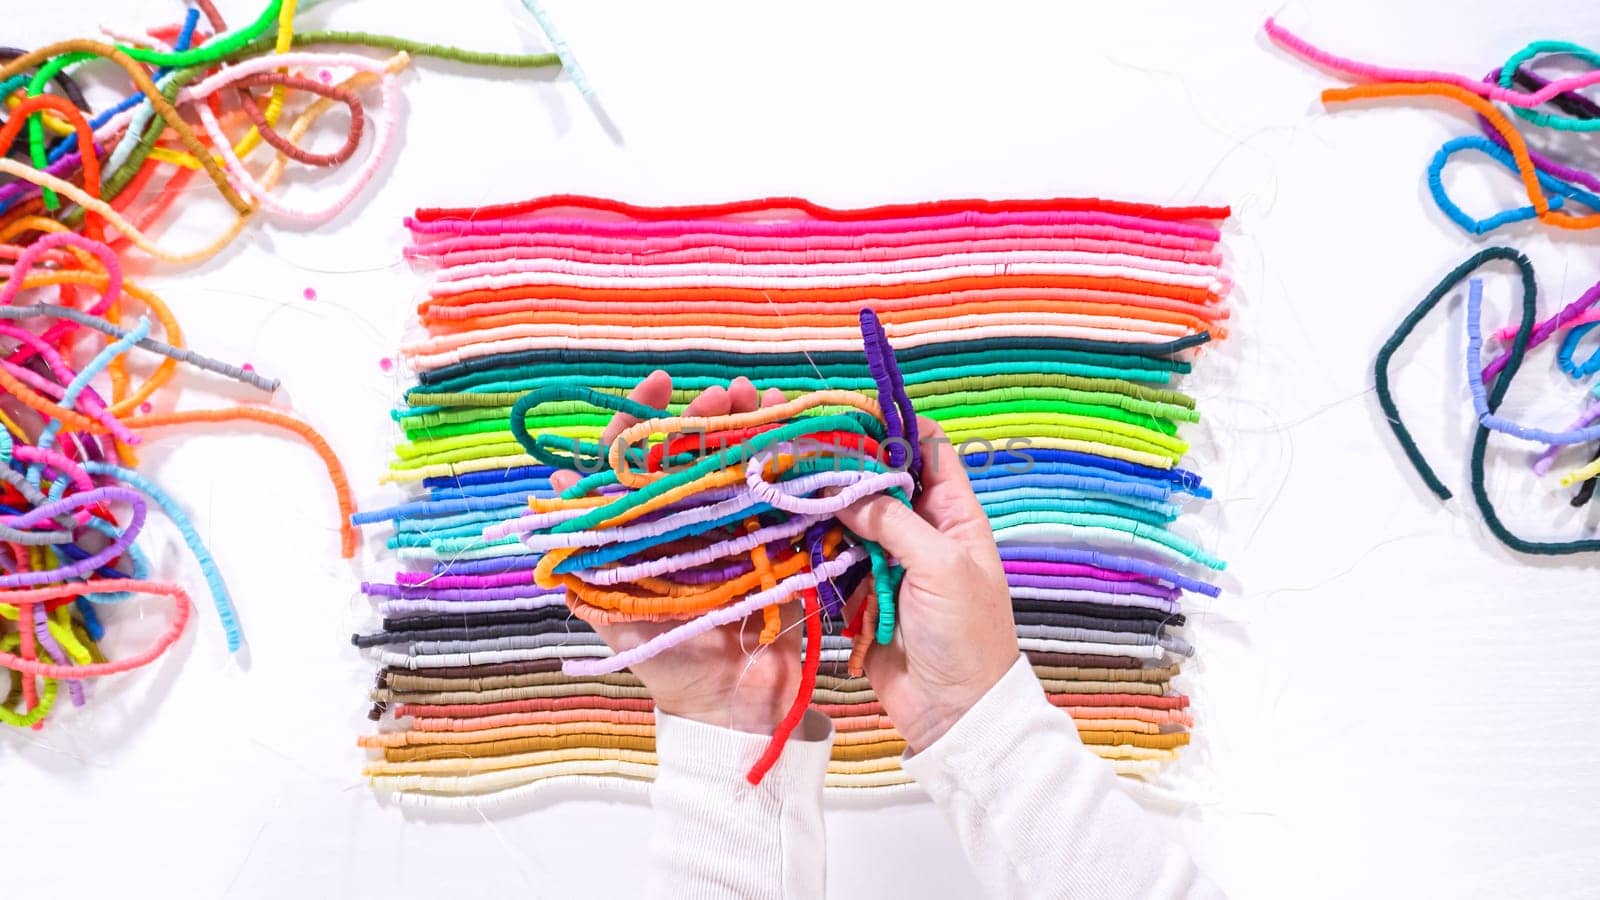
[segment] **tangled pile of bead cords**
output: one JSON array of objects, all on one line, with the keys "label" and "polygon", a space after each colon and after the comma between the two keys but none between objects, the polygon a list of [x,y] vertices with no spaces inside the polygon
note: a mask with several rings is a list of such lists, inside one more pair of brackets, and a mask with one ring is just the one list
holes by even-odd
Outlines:
[{"label": "tangled pile of bead cords", "polygon": [[[1481,81],[1449,73],[1388,68],[1347,59],[1321,50],[1269,19],[1265,27],[1270,39],[1302,59],[1363,84],[1323,92],[1324,103],[1391,98],[1445,98],[1473,110],[1485,135],[1454,138],[1441,148],[1428,168],[1428,188],[1440,211],[1469,235],[1480,236],[1515,223],[1532,222],[1566,230],[1600,228],[1600,174],[1579,168],[1575,161],[1556,158],[1556,149],[1533,150],[1513,120],[1494,104],[1501,104],[1523,122],[1585,144],[1600,127],[1600,104],[1579,91],[1600,84],[1600,68],[1551,81],[1531,69],[1540,58],[1564,58],[1600,67],[1600,54],[1574,43],[1542,40],[1523,47]],[[1600,469],[1600,382],[1590,388],[1584,409],[1565,430],[1555,431],[1524,425],[1494,412],[1528,350],[1559,336],[1555,368],[1573,380],[1588,381],[1600,370],[1600,352],[1580,363],[1575,360],[1583,338],[1600,326],[1600,282],[1552,316],[1540,318],[1537,309],[1537,287],[1531,261],[1511,248],[1491,248],[1478,253],[1450,273],[1404,321],[1379,354],[1375,367],[1378,393],[1393,432],[1424,482],[1442,500],[1453,496],[1421,454],[1404,423],[1389,387],[1389,363],[1417,323],[1452,289],[1467,280],[1472,321],[1467,337],[1470,361],[1468,383],[1479,427],[1472,454],[1473,497],[1492,533],[1504,544],[1521,552],[1550,555],[1600,551],[1600,540],[1534,541],[1518,537],[1502,522],[1484,485],[1484,445],[1492,432],[1544,446],[1531,463],[1540,476],[1549,473],[1563,448],[1597,443],[1591,462],[1564,473],[1558,480],[1563,488],[1582,483],[1571,504],[1578,508],[1592,501]],[[1444,170],[1454,155],[1468,150],[1482,153],[1519,176],[1530,204],[1474,219],[1451,198],[1444,184]],[[1503,346],[1486,365],[1480,365],[1485,336],[1480,329],[1482,282],[1466,276],[1495,260],[1513,263],[1521,273],[1524,320],[1488,334]]]},{"label": "tangled pile of bead cords", "polygon": [[[1504,104],[1518,118],[1534,126],[1582,137],[1600,129],[1600,105],[1577,91],[1600,83],[1600,69],[1549,82],[1530,68],[1540,57],[1571,57],[1590,65],[1600,65],[1600,54],[1569,42],[1541,41],[1528,44],[1481,80],[1449,73],[1389,68],[1350,60],[1321,50],[1269,18],[1264,27],[1269,39],[1300,58],[1362,84],[1323,91],[1324,104],[1395,98],[1440,98],[1457,102],[1475,113],[1485,136],[1451,140],[1438,152],[1429,168],[1429,187],[1439,209],[1466,232],[1479,236],[1509,224],[1533,219],[1556,228],[1584,230],[1600,226],[1600,176],[1531,149],[1525,137],[1495,103]],[[1441,175],[1452,156],[1467,149],[1484,153],[1519,177],[1531,205],[1499,212],[1484,219],[1473,219],[1448,196]],[[1539,110],[1546,103],[1563,110],[1560,114]],[[1571,213],[1571,206],[1587,207],[1589,213]],[[1513,84],[1528,85],[1530,92],[1514,90]]]},{"label": "tangled pile of bead cords", "polygon": [[[874,593],[845,634],[854,638],[849,673],[859,677],[868,644],[890,642],[895,627],[895,596],[903,571],[873,542],[844,548],[835,516],[842,508],[874,494],[889,493],[910,507],[921,462],[912,407],[881,325],[869,308],[859,313],[864,347],[883,404],[855,392],[819,391],[752,413],[686,418],[588,389],[542,388],[524,396],[513,409],[512,422],[521,423],[544,402],[579,398],[641,420],[613,443],[604,468],[549,503],[533,502],[538,512],[484,529],[486,541],[516,534],[525,548],[543,553],[534,576],[539,587],[566,589],[568,606],[585,622],[687,620],[647,642],[601,659],[568,659],[562,671],[578,677],[616,673],[716,627],[762,615],[761,645],[771,644],[780,633],[779,604],[803,596],[808,642],[798,697],[747,778],[758,785],[810,703],[820,662],[822,609],[837,617],[854,586],[869,577]],[[664,452],[635,472],[626,449],[657,438]],[[534,458],[557,465],[570,462],[524,433],[518,435]],[[591,466],[572,457],[570,465],[581,472]],[[615,485],[622,493],[600,493]]]},{"label": "tangled pile of bead cords", "polygon": [[[55,707],[61,684],[75,706],[86,702],[85,680],[150,664],[180,637],[191,615],[188,595],[176,585],[152,581],[137,541],[151,501],[172,519],[202,572],[231,651],[241,648],[243,635],[221,573],[179,503],[135,470],[135,449],[150,429],[248,422],[287,430],[309,443],[326,465],[338,499],[343,554],[354,555],[353,503],[344,472],[328,444],[306,424],[263,405],[155,413],[180,364],[210,371],[272,393],[278,381],[187,351],[177,321],[158,296],[124,277],[130,263],[192,264],[212,258],[256,216],[305,225],[324,223],[348,207],[395,146],[398,74],[413,53],[486,64],[525,67],[558,65],[557,57],[480,54],[377,35],[294,31],[295,0],[273,0],[249,26],[229,32],[211,1],[202,0],[181,23],[111,40],[69,40],[33,51],[0,48],[0,148],[0,334],[7,356],[1,361],[0,470],[0,668],[8,670],[0,723],[39,728]],[[148,231],[189,206],[184,187],[203,171],[236,213],[235,221],[205,247],[177,252],[159,243]],[[165,597],[175,607],[169,625],[148,647],[109,661],[99,647],[106,628],[97,609],[143,595]],[[293,206],[275,191],[291,163],[330,168],[352,160],[364,142],[368,149],[335,197],[319,206]],[[132,81],[131,95],[96,112],[74,76],[80,66],[109,61]],[[335,104],[349,109],[349,129],[344,145],[332,153],[316,153],[300,144]],[[400,51],[385,61],[345,52],[296,52],[295,45],[351,43]],[[165,357],[142,382],[130,373],[123,356],[136,349]],[[376,83],[383,102],[374,115],[358,92]],[[74,368],[96,339],[100,349]]]},{"label": "tangled pile of bead cords", "polygon": [[[383,614],[382,628],[354,638],[382,664],[372,718],[394,723],[360,742],[383,755],[366,769],[376,787],[424,805],[512,797],[560,779],[650,779],[655,766],[649,693],[593,631],[582,597],[614,589],[582,583],[570,608],[558,524],[543,518],[572,515],[548,485],[554,471],[601,466],[596,440],[630,388],[657,367],[673,375],[672,416],[700,392],[741,374],[801,405],[821,391],[877,396],[876,371],[861,351],[860,314],[870,304],[895,348],[908,399],[957,443],[1000,545],[1022,646],[1053,703],[1071,713],[1086,744],[1124,776],[1152,777],[1188,739],[1188,698],[1171,686],[1191,648],[1178,635],[1185,592],[1216,597],[1218,588],[1185,569],[1223,566],[1173,528],[1184,497],[1209,497],[1198,477],[1176,465],[1188,448],[1175,432],[1198,418],[1193,400],[1171,388],[1205,340],[1224,336],[1226,279],[1213,225],[1225,209],[1171,209],[1098,200],[954,201],[842,211],[784,197],[698,207],[647,208],[587,197],[558,196],[498,207],[418,211],[410,256],[438,268],[420,315],[430,335],[403,348],[420,381],[394,416],[406,430],[388,479],[422,488],[421,496],[356,517],[359,524],[393,523],[397,557],[426,567],[362,586]],[[820,666],[811,700],[839,730],[826,781],[834,789],[905,785],[898,758],[905,745],[850,660],[878,630],[852,627],[823,595],[820,608]],[[607,582],[648,572],[656,557],[607,558],[604,547],[578,550],[585,577]],[[630,470],[646,470],[686,448],[658,434],[626,452]],[[660,515],[702,516],[756,484],[745,469],[707,503],[675,505]],[[653,577],[694,582],[756,571],[749,558]],[[605,503],[644,489],[611,484],[599,490]],[[1033,465],[1003,448],[1010,439],[1032,447]],[[780,536],[766,546],[768,563],[791,549]],[[754,550],[743,530],[716,538]],[[992,440],[995,454],[974,450],[977,439]]]}]

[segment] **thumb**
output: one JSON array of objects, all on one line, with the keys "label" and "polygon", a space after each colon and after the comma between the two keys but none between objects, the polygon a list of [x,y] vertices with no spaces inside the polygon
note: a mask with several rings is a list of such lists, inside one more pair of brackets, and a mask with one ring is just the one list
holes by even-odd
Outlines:
[{"label": "thumb", "polygon": [[949,539],[910,508],[892,497],[879,495],[861,500],[838,512],[838,519],[855,534],[882,546],[910,571],[936,571],[956,557],[957,549]]}]

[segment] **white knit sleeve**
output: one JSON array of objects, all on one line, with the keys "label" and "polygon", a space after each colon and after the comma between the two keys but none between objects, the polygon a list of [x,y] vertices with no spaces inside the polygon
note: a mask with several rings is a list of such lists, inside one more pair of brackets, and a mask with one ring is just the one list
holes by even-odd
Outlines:
[{"label": "white knit sleeve", "polygon": [[747,898],[820,897],[824,888],[825,860],[822,789],[833,738],[832,723],[813,709],[790,738],[780,758],[758,787],[748,784],[745,774],[767,744],[768,737],[714,726],[657,712],[656,736],[659,771],[652,789],[653,822],[648,852],[650,896],[678,898]]},{"label": "white knit sleeve", "polygon": [[1110,767],[1084,747],[1069,715],[1049,703],[1025,658],[1020,661],[944,735],[924,751],[903,759],[904,768],[926,789],[951,825],[986,891],[994,897],[1188,898],[1215,897],[1221,893],[1202,876],[1185,850],[1165,836],[1157,822],[1120,789]]}]

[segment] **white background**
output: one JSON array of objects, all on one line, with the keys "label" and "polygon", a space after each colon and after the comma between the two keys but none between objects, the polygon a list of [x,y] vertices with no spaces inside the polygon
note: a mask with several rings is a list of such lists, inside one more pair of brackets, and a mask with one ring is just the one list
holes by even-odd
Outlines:
[{"label": "white background", "polygon": [[[399,496],[376,484],[395,434],[386,414],[409,379],[379,368],[408,330],[422,278],[398,262],[408,210],[579,191],[659,204],[793,193],[840,206],[959,196],[1100,195],[1157,202],[1234,204],[1226,242],[1239,285],[1234,338],[1205,356],[1191,385],[1207,418],[1192,462],[1217,486],[1218,499],[1186,525],[1232,563],[1224,598],[1194,618],[1199,657],[1189,669],[1199,740],[1162,788],[1179,807],[1174,822],[1209,873],[1235,896],[1595,896],[1600,879],[1600,771],[1595,764],[1600,625],[1591,560],[1519,558],[1496,545],[1463,497],[1469,432],[1459,302],[1403,358],[1397,389],[1419,439],[1459,498],[1442,505],[1419,486],[1384,425],[1371,390],[1371,356],[1407,309],[1474,247],[1427,202],[1423,169],[1441,141],[1472,129],[1460,111],[1437,102],[1324,112],[1316,92],[1334,83],[1263,42],[1264,3],[609,3],[550,0],[549,9],[590,74],[610,128],[567,82],[422,61],[404,76],[404,139],[397,157],[353,212],[316,231],[258,227],[216,263],[146,278],[174,305],[194,347],[284,378],[282,404],[315,423],[340,451],[364,507]],[[90,707],[57,716],[44,731],[0,734],[3,895],[474,897],[622,895],[637,881],[649,811],[636,800],[558,790],[516,808],[442,821],[380,804],[358,777],[370,667],[346,642],[367,621],[356,583],[389,573],[376,536],[355,566],[338,559],[333,498],[315,458],[300,445],[257,431],[155,440],[142,467],[191,508],[233,589],[252,647],[230,660],[193,564],[162,522],[146,541],[167,573],[196,589],[198,616],[179,646],[150,670],[97,685]],[[1600,16],[1586,0],[1499,3],[1300,0],[1281,10],[1282,21],[1324,46],[1366,59],[1481,74],[1534,38],[1600,41]],[[974,887],[943,824],[925,803],[904,799],[879,808],[835,808],[829,813],[829,885],[834,896],[968,895]],[[333,0],[305,20],[509,52],[545,46],[515,0]],[[168,0],[6,1],[1,38],[17,46],[182,16]],[[1494,455],[1493,492],[1527,535],[1591,534],[1595,518],[1565,511],[1564,491],[1526,475],[1527,449],[1508,445]],[[1600,277],[1599,241],[1523,225],[1498,236],[1533,257],[1548,304],[1567,301]],[[1583,390],[1555,371],[1548,349],[1534,357],[1506,408],[1559,428],[1574,416]],[[1511,179],[1470,164],[1450,180],[1484,209],[1517,199]],[[162,239],[191,247],[222,218],[210,188],[195,184],[193,207]],[[165,621],[154,601],[114,619],[127,647]],[[1504,275],[1489,283],[1496,321],[1511,307]],[[218,404],[197,376],[179,405]],[[324,174],[298,179],[295,197],[329,189]],[[236,25],[260,7],[236,0],[222,5]]]}]

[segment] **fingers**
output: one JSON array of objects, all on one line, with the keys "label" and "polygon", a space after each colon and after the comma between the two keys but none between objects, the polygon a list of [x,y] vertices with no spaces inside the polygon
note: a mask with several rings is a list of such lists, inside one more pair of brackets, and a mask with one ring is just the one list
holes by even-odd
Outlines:
[{"label": "fingers", "polygon": [[[628,394],[629,399],[657,409],[664,409],[671,402],[672,378],[663,370],[654,370]],[[638,422],[637,418],[619,413],[611,419],[602,433],[601,441],[602,447],[607,447],[625,430]]]},{"label": "fingers", "polygon": [[930,419],[918,416],[919,436],[924,453],[922,477],[922,492],[916,503],[916,510],[942,533],[980,521],[987,529],[987,518],[967,476],[961,456],[938,423]]},{"label": "fingers", "polygon": [[759,400],[757,390],[751,381],[742,375],[732,381],[728,390],[730,407],[730,412],[735,413],[751,412],[758,408]]},{"label": "fingers", "polygon": [[[694,399],[684,411],[684,416],[711,417],[753,411],[761,406],[784,402],[782,391],[770,390],[762,398],[749,378],[741,376],[734,379],[726,389],[716,385],[707,389]],[[655,408],[664,409],[670,404],[672,393],[672,383],[669,373],[657,369],[639,383],[628,395],[630,399]],[[601,436],[601,446],[608,447],[626,429],[638,423],[639,418],[619,413],[611,419]],[[551,485],[558,492],[564,491],[582,479],[577,472],[564,471],[551,474]],[[776,394],[776,402],[771,399]]]},{"label": "fingers", "polygon": [[762,394],[761,401],[761,407],[770,407],[780,405],[788,400],[783,391],[777,388],[769,388]]},{"label": "fingers", "polygon": [[[672,382],[670,376],[664,370],[654,370],[628,394],[628,398],[648,406],[659,409],[665,408],[671,400]],[[609,422],[601,434],[600,443],[604,453],[621,433],[639,421],[636,417],[617,412]],[[583,477],[578,473],[564,470],[552,474],[550,480],[553,489],[560,494],[574,485]]]},{"label": "fingers", "polygon": [[861,500],[839,512],[838,517],[853,533],[879,544],[909,570],[936,570],[956,558],[958,551],[947,537],[909,507],[889,496],[879,495]]},{"label": "fingers", "polygon": [[683,414],[687,417],[712,417],[728,415],[731,409],[731,397],[728,390],[718,386],[713,386],[706,389],[687,406]]}]

